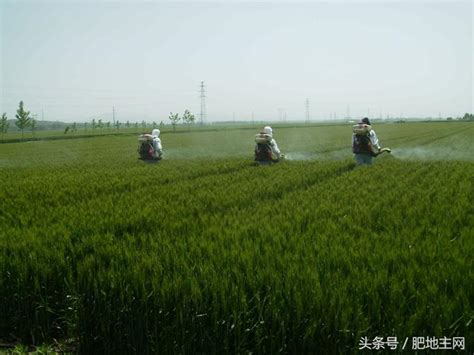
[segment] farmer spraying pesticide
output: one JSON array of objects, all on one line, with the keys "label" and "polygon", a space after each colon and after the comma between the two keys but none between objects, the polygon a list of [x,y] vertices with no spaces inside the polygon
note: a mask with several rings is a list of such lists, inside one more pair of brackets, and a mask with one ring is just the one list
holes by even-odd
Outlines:
[{"label": "farmer spraying pesticide", "polygon": [[139,159],[146,161],[158,161],[162,159],[163,153],[161,141],[160,136],[160,129],[153,129],[152,134],[141,134],[139,137],[139,145],[138,147]]},{"label": "farmer spraying pesticide", "polygon": [[384,152],[390,153],[392,151],[388,148],[381,148],[375,131],[371,127],[369,119],[365,116],[358,124],[353,126],[352,145],[352,149],[355,156],[356,161],[357,165],[371,165],[373,162],[373,158]]},{"label": "farmer spraying pesticide", "polygon": [[276,142],[273,138],[273,129],[269,126],[265,126],[261,132],[256,135],[255,140],[256,144],[255,149],[255,161],[261,164],[269,164],[280,161],[284,156],[280,151]]}]

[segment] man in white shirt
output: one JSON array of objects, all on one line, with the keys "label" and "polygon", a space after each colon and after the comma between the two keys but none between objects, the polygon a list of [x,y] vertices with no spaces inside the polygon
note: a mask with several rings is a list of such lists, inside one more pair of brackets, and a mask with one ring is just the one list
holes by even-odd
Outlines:
[{"label": "man in white shirt", "polygon": [[160,134],[160,130],[158,129],[153,129],[152,133],[153,141],[153,146],[155,158],[160,159],[162,158],[163,152],[162,148],[161,139],[159,138]]}]

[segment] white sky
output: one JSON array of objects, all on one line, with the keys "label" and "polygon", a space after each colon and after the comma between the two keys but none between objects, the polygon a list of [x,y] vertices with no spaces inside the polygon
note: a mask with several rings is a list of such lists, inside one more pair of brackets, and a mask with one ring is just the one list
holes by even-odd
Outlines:
[{"label": "white sky", "polygon": [[118,120],[166,121],[170,111],[182,113],[187,107],[198,117],[200,108],[199,87],[201,81],[205,81],[208,120],[250,120],[253,111],[256,120],[279,120],[281,108],[288,120],[303,120],[305,116],[305,99],[309,98],[311,119],[331,118],[336,112],[337,117],[368,115],[373,117],[390,115],[394,117],[458,116],[473,111],[473,1],[419,2],[356,1],[312,2],[253,1],[227,2],[55,1],[0,1],[1,34],[0,111],[13,118],[19,101],[23,100],[27,109],[49,120],[84,121],[94,117],[110,120],[113,106]]}]

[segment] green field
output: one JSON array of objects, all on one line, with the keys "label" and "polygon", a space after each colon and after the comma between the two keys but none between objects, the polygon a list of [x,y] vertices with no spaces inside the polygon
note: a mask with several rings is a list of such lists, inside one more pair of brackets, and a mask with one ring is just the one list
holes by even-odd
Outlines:
[{"label": "green field", "polygon": [[351,154],[351,125],[275,126],[274,137],[289,160],[270,166],[252,165],[254,127],[224,127],[176,132],[166,131],[161,135],[166,158],[156,165],[137,161],[135,132],[95,137],[0,144],[0,343],[51,344],[57,340],[82,353],[357,353],[361,337],[397,337],[400,342],[413,336],[465,337],[468,351],[474,348],[474,122],[374,124],[382,145],[392,148],[393,154],[379,156],[373,166],[356,168]]}]

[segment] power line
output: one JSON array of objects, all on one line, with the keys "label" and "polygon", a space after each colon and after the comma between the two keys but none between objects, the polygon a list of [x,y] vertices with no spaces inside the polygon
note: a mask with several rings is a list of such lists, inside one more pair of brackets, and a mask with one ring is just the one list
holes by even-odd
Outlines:
[{"label": "power line", "polygon": [[135,87],[119,88],[116,87],[112,88],[95,88],[89,87],[85,88],[77,87],[50,87],[38,85],[1,85],[0,83],[0,87],[7,92],[19,91],[23,92],[28,91],[37,91],[41,92],[50,91],[61,91],[61,93],[68,92],[77,92],[100,93],[116,93],[119,95],[128,96],[128,93],[141,93],[145,92],[147,93],[152,92],[157,93],[157,91],[160,95],[167,94],[179,95],[188,94],[186,95],[192,94],[190,90],[179,88],[174,89],[170,88],[163,89],[154,87],[144,88],[133,88]]}]

